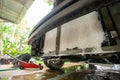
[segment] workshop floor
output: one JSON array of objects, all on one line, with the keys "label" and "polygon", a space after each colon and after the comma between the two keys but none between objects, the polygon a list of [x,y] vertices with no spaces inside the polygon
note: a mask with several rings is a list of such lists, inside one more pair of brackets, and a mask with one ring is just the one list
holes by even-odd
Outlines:
[{"label": "workshop floor", "polygon": [[[0,65],[0,78],[11,78],[13,78],[9,80],[13,80],[14,80],[15,77],[15,80],[28,80],[32,80],[31,77],[34,78],[36,75],[44,72],[48,69],[45,65],[42,66],[44,66],[43,70],[35,69],[27,69],[21,70],[18,68],[11,68],[13,67],[12,63],[11,65]],[[65,64],[64,67],[72,66],[79,65],[78,63],[72,63],[68,64]],[[10,79],[6,79],[8,80]],[[22,77],[21,78],[21,76],[22,76]],[[24,79],[21,79],[22,78]],[[0,80],[1,80],[2,79],[0,79]],[[35,79],[33,79],[33,80],[34,80]]]},{"label": "workshop floor", "polygon": [[119,70],[116,71],[111,69],[110,71],[110,68],[111,66],[106,67],[106,68],[102,65],[101,67],[100,65],[100,70],[98,69],[99,70],[91,69],[93,70],[87,69],[86,70],[83,66],[82,68],[80,63],[68,63],[66,64],[65,64],[63,68],[60,70],[54,71],[56,70],[51,70],[44,66],[44,69],[43,70],[35,69],[29,69],[21,70],[17,68],[13,70],[12,69],[10,71],[10,68],[13,66],[11,65],[4,65],[0,66],[0,70],[1,70],[5,69],[4,70],[9,68],[9,70],[9,71],[5,70],[7,71],[0,71],[0,78],[1,78],[0,80],[119,80],[120,78],[120,74]]}]

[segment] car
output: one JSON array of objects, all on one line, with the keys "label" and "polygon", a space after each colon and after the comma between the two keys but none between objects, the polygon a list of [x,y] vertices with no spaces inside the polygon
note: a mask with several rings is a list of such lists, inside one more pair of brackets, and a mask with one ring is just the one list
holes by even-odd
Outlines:
[{"label": "car", "polygon": [[31,50],[31,54],[34,56],[38,56],[43,60],[45,65],[51,69],[59,69],[63,66],[65,61],[83,61],[89,63],[94,63],[115,64],[119,64],[120,62],[120,21],[119,23],[120,17],[120,0],[55,0],[54,5],[54,7],[49,14],[44,17],[33,29],[29,35],[28,44],[32,46]]}]

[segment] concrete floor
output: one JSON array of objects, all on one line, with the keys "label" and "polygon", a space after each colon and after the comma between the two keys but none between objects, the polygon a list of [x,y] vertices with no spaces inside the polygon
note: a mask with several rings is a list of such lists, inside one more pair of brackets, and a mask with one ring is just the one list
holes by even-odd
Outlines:
[{"label": "concrete floor", "polygon": [[[21,70],[18,68],[15,69],[17,70],[8,70],[8,72],[6,69],[12,69],[13,65],[11,64],[9,65],[2,65],[0,66],[0,70],[6,70],[6,71],[0,71],[0,78],[6,78],[10,77],[8,78],[15,76],[20,77],[18,76],[22,76],[27,77],[25,76],[30,77],[32,76],[30,75],[35,75],[36,74],[45,72],[48,68],[44,65],[42,66],[44,66],[43,70],[35,69],[27,69]],[[77,63],[68,63],[64,65],[64,67],[75,66],[76,65],[80,65]],[[31,80],[31,78],[29,79],[22,79],[23,80]],[[20,79],[18,79],[18,80],[22,80]],[[17,80],[16,78],[15,80]],[[12,78],[12,80],[13,80],[13,79]]]},{"label": "concrete floor", "polygon": [[[62,69],[58,70],[52,70],[48,69],[45,65],[43,69],[44,70],[35,69],[31,69],[19,70],[21,69],[14,70],[4,71],[0,71],[0,78],[1,78],[0,80],[120,80],[120,73],[119,71],[115,71],[111,69],[104,69],[104,67],[102,68],[103,65],[99,67],[101,69],[99,70],[100,69],[94,70],[96,69],[83,68],[80,63],[68,63],[64,65]],[[1,67],[0,65],[0,69],[7,69],[12,67],[12,65],[2,65]]]}]

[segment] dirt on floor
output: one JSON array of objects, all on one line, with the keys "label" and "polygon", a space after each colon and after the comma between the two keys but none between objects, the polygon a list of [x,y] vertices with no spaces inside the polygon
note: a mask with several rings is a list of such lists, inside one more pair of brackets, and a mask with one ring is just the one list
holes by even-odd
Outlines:
[{"label": "dirt on floor", "polygon": [[[1,65],[0,68],[0,76],[1,78],[14,76],[18,76],[21,75],[19,76],[23,75],[27,75],[39,73],[46,71],[48,69],[44,64],[43,66],[43,70],[35,69],[37,68],[33,69],[32,68],[30,69],[26,69],[22,70],[18,68],[13,68],[13,65],[11,64],[7,65]],[[81,65],[78,63],[66,63],[66,65],[65,63],[63,67],[68,67],[77,65]]]},{"label": "dirt on floor", "polygon": [[[35,69],[28,69],[20,70],[19,68],[13,69],[15,70],[10,69],[13,66],[11,65],[4,65],[0,66],[0,68],[1,70],[4,69],[4,70],[4,71],[1,71],[0,72],[0,78],[1,78],[0,80],[119,80],[120,78],[120,69],[118,70],[113,69],[117,67],[120,67],[120,65],[117,65],[114,67],[114,65],[102,65],[104,64],[98,65],[90,65],[89,68],[81,65],[84,63],[65,63],[62,69],[58,70],[52,70],[48,69],[45,65],[42,66],[44,66],[43,70]],[[5,69],[8,69],[9,67],[9,70],[6,70],[5,72]]]}]

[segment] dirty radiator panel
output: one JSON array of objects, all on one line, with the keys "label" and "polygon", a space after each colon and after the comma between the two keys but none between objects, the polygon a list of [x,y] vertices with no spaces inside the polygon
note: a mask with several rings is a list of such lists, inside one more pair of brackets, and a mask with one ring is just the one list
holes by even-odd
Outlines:
[{"label": "dirty radiator panel", "polygon": [[[91,13],[86,15],[82,17],[80,17],[69,22],[62,25],[61,24],[61,29],[60,44],[60,52],[63,51],[65,51],[67,48],[71,49],[77,47],[80,49],[90,48],[94,48],[96,50],[94,51],[99,51],[99,52],[103,51],[101,49],[101,43],[103,42],[104,38],[104,33],[102,29],[100,21],[98,19],[98,14],[97,12],[93,12]],[[47,53],[50,51],[55,51],[56,43],[55,45],[56,41],[56,36],[57,36],[56,34],[57,30],[56,28],[46,33],[45,43],[44,52]]]},{"label": "dirty radiator panel", "polygon": [[91,13],[86,15],[78,18],[63,25],[62,24],[61,33],[61,40],[60,51],[62,51],[66,50],[66,48],[72,49],[73,48],[77,47],[81,49],[90,48],[94,48],[96,52],[97,51],[101,51],[101,44],[104,39],[104,33],[102,29],[100,21],[98,19],[98,14],[97,12],[93,12]]}]

